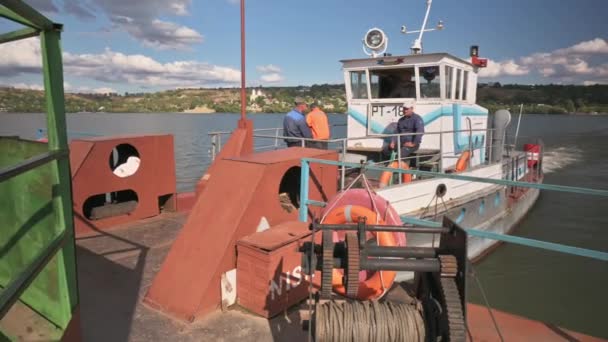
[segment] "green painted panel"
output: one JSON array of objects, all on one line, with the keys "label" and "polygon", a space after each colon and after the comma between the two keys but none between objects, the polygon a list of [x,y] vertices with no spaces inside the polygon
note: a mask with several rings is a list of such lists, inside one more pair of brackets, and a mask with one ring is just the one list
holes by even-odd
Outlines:
[{"label": "green painted panel", "polygon": [[[58,185],[53,189],[54,196],[52,205],[55,216],[55,227],[68,235],[69,240],[58,254],[58,258],[63,267],[58,269],[61,300],[61,306],[55,309],[61,319],[60,326],[65,327],[71,318],[72,313],[78,302],[77,276],[76,269],[74,235],[70,166],[68,157],[51,162],[52,177],[53,183]],[[60,32],[58,29],[42,31],[40,38],[46,102],[48,145],[50,151],[68,151],[68,146],[63,83],[63,71]]]},{"label": "green painted panel", "polygon": [[[53,209],[53,193],[57,192],[53,179],[53,163],[49,163],[0,183],[0,252],[0,286],[5,286],[22,272],[64,228],[56,224],[56,214]],[[71,303],[65,298],[69,298],[67,283],[75,283],[75,279],[66,279],[66,268],[63,253],[59,252],[46,266],[19,299],[50,321],[61,328],[65,328],[71,317]],[[46,144],[10,138],[0,138],[0,168],[10,166],[49,150]]]}]

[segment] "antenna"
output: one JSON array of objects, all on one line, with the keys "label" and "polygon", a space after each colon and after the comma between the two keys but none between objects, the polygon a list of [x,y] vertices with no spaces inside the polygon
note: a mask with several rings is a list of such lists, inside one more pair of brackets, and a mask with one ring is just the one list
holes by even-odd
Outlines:
[{"label": "antenna", "polygon": [[439,21],[435,28],[429,29],[425,29],[430,11],[432,2],[432,0],[426,0],[426,6],[427,4],[426,13],[423,22],[421,30],[411,31],[407,31],[406,27],[405,25],[401,27],[401,32],[404,34],[415,33],[419,33],[418,38],[414,40],[411,49],[413,54],[422,54],[422,41],[423,33],[438,30],[442,30],[444,27],[443,21],[439,20]]}]

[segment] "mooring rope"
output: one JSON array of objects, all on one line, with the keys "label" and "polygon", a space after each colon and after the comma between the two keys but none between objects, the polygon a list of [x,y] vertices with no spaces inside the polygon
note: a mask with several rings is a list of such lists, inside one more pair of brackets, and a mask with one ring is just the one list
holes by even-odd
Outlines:
[{"label": "mooring rope", "polygon": [[487,297],[484,289],[475,271],[473,264],[468,260],[467,261],[470,272],[470,275],[474,278],[478,287],[479,288],[486,307],[491,318],[496,331],[499,337],[501,342],[504,342],[504,338],[500,330],[497,322],[493,314],[492,308]]},{"label": "mooring rope", "polygon": [[417,304],[406,304],[390,302],[366,301],[338,302],[330,301],[323,304],[318,304],[315,313],[315,342],[330,341],[350,342],[355,341],[368,342],[425,341],[426,331],[423,317],[422,306]]}]

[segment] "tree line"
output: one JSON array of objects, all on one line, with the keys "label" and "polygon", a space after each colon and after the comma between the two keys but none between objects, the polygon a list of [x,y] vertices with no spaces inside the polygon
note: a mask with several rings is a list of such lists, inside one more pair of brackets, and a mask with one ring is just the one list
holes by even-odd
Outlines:
[{"label": "tree line", "polygon": [[[65,99],[66,112],[181,112],[203,108],[207,110],[221,113],[240,112],[240,90],[236,88],[206,88],[192,89],[188,88],[162,91],[151,93],[140,93],[78,94],[66,93]],[[491,83],[479,83],[476,103],[493,111],[503,108],[514,110],[523,104],[525,113],[552,114],[579,113],[608,113],[608,85],[527,85]],[[278,87],[255,87],[264,95],[249,101],[252,88],[247,88],[248,112],[281,113],[291,110],[293,98],[300,96],[311,102],[315,101],[329,112],[336,113],[344,113],[347,109],[343,84],[317,84],[310,86]],[[0,111],[9,112],[43,112],[45,108],[45,99],[43,91],[9,88],[0,88]]]}]

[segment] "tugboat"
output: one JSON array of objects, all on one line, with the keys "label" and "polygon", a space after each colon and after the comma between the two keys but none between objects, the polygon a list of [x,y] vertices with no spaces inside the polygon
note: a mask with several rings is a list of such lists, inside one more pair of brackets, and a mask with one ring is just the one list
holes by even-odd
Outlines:
[{"label": "tugboat", "polygon": [[[342,60],[348,105],[347,138],[342,142],[348,152],[343,154],[343,160],[363,159],[374,164],[448,174],[456,174],[473,177],[541,183],[543,178],[542,165],[542,141],[524,145],[527,151],[517,151],[506,143],[505,133],[511,121],[511,114],[505,109],[490,114],[487,109],[476,104],[478,71],[487,65],[487,60],[479,57],[479,46],[470,47],[470,62],[446,53],[422,53],[422,37],[425,32],[444,29],[443,21],[439,21],[435,28],[425,29],[432,2],[427,0],[427,8],[421,30],[408,32],[404,25],[401,33],[417,33],[409,55],[394,56],[386,52],[389,39],[380,28],[371,28],[363,37],[363,50],[370,58]],[[445,215],[463,226],[505,234],[531,209],[540,192],[536,189],[520,189],[516,187],[433,177],[403,175],[392,184],[391,172],[385,171],[378,178],[376,193],[390,204],[404,221],[415,223],[417,219],[437,219]],[[397,122],[408,108],[412,108],[422,119],[424,126],[423,133],[398,134],[396,130]],[[495,241],[472,238],[469,242],[469,258],[477,258],[489,249]],[[417,150],[402,159],[404,144],[394,142],[412,134],[421,140]],[[408,243],[428,245],[431,241],[421,240],[414,234],[409,234]],[[387,160],[392,145],[393,157]]]},{"label": "tugboat", "polygon": [[[478,178],[542,183],[543,177],[542,165],[543,149],[541,139],[524,144],[524,151],[518,151],[506,142],[506,132],[511,122],[511,114],[506,109],[492,113],[476,103],[478,71],[487,66],[487,59],[479,57],[479,46],[470,46],[470,61],[445,53],[422,53],[422,39],[425,32],[443,30],[444,24],[440,20],[434,28],[426,29],[432,1],[428,1],[421,30],[409,31],[402,25],[401,34],[418,34],[412,45],[410,54],[394,56],[387,52],[389,39],[382,29],[375,27],[368,30],[362,39],[363,49],[368,58],[342,60],[348,111],[346,138],[329,140],[329,146],[339,153],[341,162],[364,162],[368,165],[410,169],[412,173],[398,177],[389,171],[368,173],[367,178],[376,195],[388,202],[403,223],[417,223],[420,219],[438,221],[445,215],[462,226],[507,235],[518,221],[531,209],[539,195],[539,189],[457,180],[436,175],[459,175]],[[341,203],[350,203],[361,195],[360,184],[350,184],[359,171],[341,165],[339,177],[339,190],[351,189],[347,194],[341,194]],[[407,108],[412,108],[421,119],[424,127],[422,133],[397,133],[397,121],[404,115]],[[469,241],[469,258],[476,259],[488,251],[497,241],[472,237]],[[421,142],[409,156],[402,153],[406,146],[394,142],[413,136]],[[408,234],[408,244],[430,246],[433,240],[414,234]],[[269,138],[263,134],[264,129],[253,133],[253,138]],[[301,138],[301,147],[307,146],[307,139]],[[275,142],[283,138],[277,132]],[[426,171],[434,174],[417,173],[413,171]],[[294,192],[289,196],[295,200],[297,196]],[[309,214],[303,213],[299,218],[303,219]],[[213,156],[218,153],[214,144]],[[213,142],[222,137],[214,136]],[[325,208],[334,207],[330,202]],[[371,210],[371,202],[366,206]]]}]

